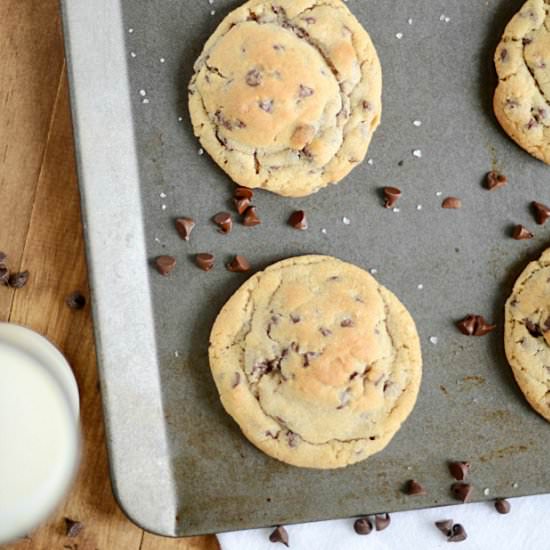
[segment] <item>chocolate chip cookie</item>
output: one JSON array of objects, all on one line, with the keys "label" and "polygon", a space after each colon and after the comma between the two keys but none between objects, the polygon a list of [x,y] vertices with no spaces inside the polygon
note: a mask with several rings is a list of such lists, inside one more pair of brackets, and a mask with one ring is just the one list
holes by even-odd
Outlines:
[{"label": "chocolate chip cookie", "polygon": [[494,98],[494,111],[501,125],[511,138],[532,155],[546,163],[550,163],[550,107],[548,102],[550,98],[550,38],[548,32],[550,25],[550,2],[546,0],[528,0],[507,26],[495,55],[495,61],[499,82]]},{"label": "chocolate chip cookie", "polygon": [[506,304],[505,311],[505,350],[516,380],[529,403],[537,412],[550,421],[550,249],[547,249],[538,260],[529,264],[517,280],[512,293]]},{"label": "chocolate chip cookie", "polygon": [[358,267],[327,256],[304,256],[284,260],[251,277],[230,299],[222,309],[212,329],[209,353],[211,369],[224,407],[240,426],[245,436],[266,454],[295,466],[324,469],[343,467],[363,460],[384,448],[413,409],[421,380],[421,350],[414,322],[407,310],[391,292],[379,285],[371,275]]},{"label": "chocolate chip cookie", "polygon": [[372,136],[380,121],[381,111],[381,69],[377,54],[368,34],[341,0],[251,0],[227,16],[207,42],[195,65],[195,73],[189,86],[189,104],[194,133],[218,165],[238,184],[252,188],[263,188],[284,196],[297,197],[309,195],[331,183],[337,183],[364,159]]}]

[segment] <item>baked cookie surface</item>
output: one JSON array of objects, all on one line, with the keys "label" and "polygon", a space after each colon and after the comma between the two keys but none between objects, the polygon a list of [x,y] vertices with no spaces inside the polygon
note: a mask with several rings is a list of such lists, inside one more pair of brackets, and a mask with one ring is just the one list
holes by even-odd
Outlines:
[{"label": "baked cookie surface", "polygon": [[550,249],[547,249],[538,260],[530,263],[522,273],[516,282],[512,293],[506,304],[505,311],[505,347],[507,358],[512,368],[516,380],[521,390],[532,407],[545,418],[550,421]]},{"label": "baked cookie surface", "polygon": [[494,98],[494,110],[498,121],[511,138],[532,155],[546,163],[550,163],[550,76],[550,2],[546,0],[528,0],[507,26],[495,54],[495,61],[499,82]]},{"label": "baked cookie surface", "polygon": [[341,0],[251,0],[227,16],[207,42],[195,65],[195,73],[189,86],[189,107],[195,135],[217,164],[238,184],[253,188],[260,187],[284,196],[298,197],[308,195],[328,185],[339,181],[364,159],[373,133],[379,123],[381,114],[381,68],[375,49],[367,33]]},{"label": "baked cookie surface", "polygon": [[211,332],[209,356],[211,368],[224,408],[236,421],[247,438],[266,454],[295,466],[325,469],[342,467],[361,461],[384,448],[410,413],[416,401],[421,379],[421,349],[414,322],[407,310],[391,292],[379,285],[371,275],[357,267],[328,256],[302,256],[281,261],[254,275],[233,295],[222,309]]}]

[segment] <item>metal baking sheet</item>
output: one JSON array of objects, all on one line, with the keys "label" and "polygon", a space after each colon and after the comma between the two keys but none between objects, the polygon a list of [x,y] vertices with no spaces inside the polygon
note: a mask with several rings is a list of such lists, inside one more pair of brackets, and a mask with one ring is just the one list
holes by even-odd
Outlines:
[{"label": "metal baking sheet", "polygon": [[[550,445],[550,426],[529,408],[513,381],[502,350],[503,303],[523,266],[548,246],[548,229],[537,227],[533,241],[516,242],[510,238],[510,225],[520,222],[534,229],[529,201],[550,202],[549,169],[514,145],[499,128],[490,109],[495,80],[492,56],[505,24],[524,1],[350,0],[347,4],[368,29],[378,49],[384,72],[384,117],[365,162],[341,183],[303,200],[284,199],[259,191],[255,199],[263,224],[253,229],[238,225],[229,236],[220,236],[209,220],[214,213],[227,209],[232,184],[206,155],[199,155],[186,108],[186,87],[202,45],[221,20],[239,2],[234,0],[69,0],[64,5],[75,127],[99,358],[114,491],[122,507],[135,522],[154,532],[175,536],[399,510],[451,503],[447,460],[471,460],[477,500],[550,491],[550,470],[545,466]],[[400,297],[416,318],[423,345],[424,377],[415,412],[385,451],[355,466],[340,471],[313,471],[290,467],[265,456],[248,443],[220,405],[207,363],[208,333],[218,310],[246,277],[226,272],[221,264],[236,253],[247,255],[256,270],[284,257],[308,253],[331,254],[377,272],[377,278]],[[472,311],[498,323],[498,331],[484,338],[465,338],[453,323]],[[176,255],[179,269],[166,279],[151,270],[149,259],[165,252]],[[484,174],[496,166],[511,179],[506,188],[490,193],[481,187]],[[183,214],[199,221],[189,244],[179,240],[172,221]],[[379,189],[388,184],[404,190],[396,212],[382,208]],[[403,481],[414,477],[428,486],[428,497],[406,498],[400,491]],[[307,211],[310,230],[298,233],[284,224],[294,208]],[[193,266],[193,253],[214,252],[219,265],[207,274]],[[462,210],[442,210],[441,200],[450,195],[462,198]]]}]

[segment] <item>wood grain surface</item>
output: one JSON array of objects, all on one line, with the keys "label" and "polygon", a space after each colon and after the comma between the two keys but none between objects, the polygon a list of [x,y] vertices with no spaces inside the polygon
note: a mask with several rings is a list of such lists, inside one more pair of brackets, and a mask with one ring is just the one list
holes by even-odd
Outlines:
[{"label": "wood grain surface", "polygon": [[[47,522],[24,539],[2,546],[2,550],[217,550],[219,546],[215,537],[196,537],[185,539],[167,539],[151,535],[131,523],[119,509],[112,495],[108,473],[100,395],[97,380],[92,324],[88,305],[82,310],[71,310],[65,303],[66,296],[77,290],[89,297],[82,232],[67,84],[58,0],[2,0],[0,4],[0,161],[0,250],[7,253],[11,270],[30,270],[30,280],[25,288],[16,291],[0,286],[0,320],[25,325],[45,335],[62,350],[74,370],[80,390],[83,442],[81,467],[75,484],[64,502]],[[83,531],[75,538],[66,537],[64,521],[65,516],[84,523]]]}]

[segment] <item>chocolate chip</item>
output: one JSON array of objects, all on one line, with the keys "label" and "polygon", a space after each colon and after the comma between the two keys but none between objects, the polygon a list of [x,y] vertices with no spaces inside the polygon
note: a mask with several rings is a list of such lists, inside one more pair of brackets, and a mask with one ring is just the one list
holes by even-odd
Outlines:
[{"label": "chocolate chip", "polygon": [[476,328],[474,332],[474,336],[478,336],[479,337],[484,336],[489,333],[496,329],[496,325],[490,324],[487,322],[483,316],[479,315],[477,318],[477,323]]},{"label": "chocolate chip", "polygon": [[272,543],[281,543],[288,547],[289,547],[289,538],[288,534],[286,530],[283,526],[277,526],[274,531],[270,534],[269,539]]},{"label": "chocolate chip", "polygon": [[472,485],[467,483],[460,482],[452,484],[451,489],[454,498],[463,502],[467,502],[471,496],[473,489]]},{"label": "chocolate chip", "polygon": [[244,187],[236,187],[233,194],[234,198],[238,199],[242,198],[246,198],[250,200],[252,200],[254,194],[252,190],[248,188]]},{"label": "chocolate chip", "polygon": [[0,251],[0,265],[4,265],[6,264],[7,256],[4,252]]},{"label": "chocolate chip", "polygon": [[453,462],[449,463],[449,472],[453,478],[459,481],[464,481],[469,474],[471,466],[470,463],[461,461],[459,462]]},{"label": "chocolate chip", "polygon": [[532,40],[531,38],[527,37],[526,37],[522,39],[522,43],[524,46],[527,45],[531,44]]},{"label": "chocolate chip", "polygon": [[172,272],[176,266],[176,259],[172,256],[163,255],[165,256],[160,256],[155,259],[155,266],[158,271],[161,275],[166,276]]},{"label": "chocolate chip", "polygon": [[418,481],[414,480],[410,480],[406,483],[404,491],[407,495],[412,496],[416,496],[427,495],[427,491]]},{"label": "chocolate chip", "polygon": [[512,234],[512,237],[516,240],[526,240],[531,239],[535,236],[529,230],[522,225],[519,224],[514,227]]},{"label": "chocolate chip", "polygon": [[9,286],[15,289],[20,289],[24,287],[27,283],[29,278],[29,271],[22,271],[24,272],[12,273],[9,278],[8,283]]},{"label": "chocolate chip", "polygon": [[542,203],[533,200],[532,205],[534,211],[536,222],[537,224],[542,225],[550,218],[550,208]]},{"label": "chocolate chip", "polygon": [[456,323],[457,328],[465,335],[470,336],[474,334],[477,324],[477,315],[470,314],[466,317],[460,321]]},{"label": "chocolate chip", "polygon": [[66,529],[65,533],[67,537],[73,538],[79,535],[82,530],[83,530],[84,526],[81,522],[73,520],[69,518],[65,517],[64,519],[65,523],[65,529]]},{"label": "chocolate chip", "polygon": [[333,333],[329,329],[322,327],[319,329],[322,335],[326,337],[330,336]]},{"label": "chocolate chip", "polygon": [[200,253],[195,256],[195,262],[199,268],[206,272],[210,271],[214,266],[214,255],[207,253]]},{"label": "chocolate chip", "polygon": [[226,212],[220,212],[213,217],[213,221],[219,228],[219,232],[223,234],[227,234],[231,232],[233,225],[232,219],[230,213]]},{"label": "chocolate chip", "polygon": [[447,209],[457,209],[461,208],[462,204],[460,199],[455,197],[448,197],[443,200],[442,204],[442,208]]},{"label": "chocolate chip", "polygon": [[243,223],[246,226],[250,227],[255,226],[261,224],[261,220],[258,217],[256,211],[256,207],[250,205],[246,210],[244,214]]},{"label": "chocolate chip", "polygon": [[387,513],[383,514],[377,514],[375,517],[375,523],[376,529],[377,531],[381,531],[385,529],[390,525],[391,521],[390,515]]},{"label": "chocolate chip", "polygon": [[10,276],[9,269],[3,265],[0,265],[0,284],[6,285],[7,286],[8,285]]},{"label": "chocolate chip", "polygon": [[353,320],[351,319],[344,319],[340,324],[341,327],[346,328],[352,327],[354,324]]},{"label": "chocolate chip", "polygon": [[254,87],[255,87],[259,86],[262,82],[262,76],[261,72],[257,69],[251,69],[246,75],[246,82],[249,86]]},{"label": "chocolate chip", "polygon": [[524,323],[527,330],[530,334],[532,336],[536,338],[543,336],[543,334],[538,324],[534,323],[530,320],[528,319],[524,319]]},{"label": "chocolate chip", "polygon": [[239,372],[235,372],[234,380],[233,380],[232,384],[232,388],[234,389],[239,386],[241,378],[241,374]]},{"label": "chocolate chip", "polygon": [[189,241],[191,233],[196,225],[195,221],[193,219],[185,217],[175,219],[175,225],[178,233],[182,240]]},{"label": "chocolate chip", "polygon": [[467,534],[465,530],[461,524],[455,524],[452,528],[449,536],[448,539],[449,542],[460,542],[466,540],[467,536]]},{"label": "chocolate chip", "polygon": [[291,314],[290,317],[293,324],[297,324],[301,321],[301,317],[297,315]]},{"label": "chocolate chip", "polygon": [[288,220],[288,224],[295,229],[300,230],[305,230],[308,228],[308,224],[306,216],[304,210],[299,210],[292,213]]},{"label": "chocolate chip", "polygon": [[509,513],[511,509],[511,505],[510,504],[507,500],[503,499],[496,499],[494,504],[495,508],[499,514],[507,514]]},{"label": "chocolate chip", "polygon": [[384,187],[383,190],[385,202],[384,203],[384,208],[392,208],[396,204],[397,200],[401,197],[402,193],[400,189],[395,187]]},{"label": "chocolate chip", "polygon": [[503,48],[500,53],[500,58],[503,63],[507,58],[508,56],[508,50],[505,48]]},{"label": "chocolate chip", "polygon": [[225,266],[231,272],[237,272],[241,273],[249,271],[251,267],[247,259],[243,256],[237,255],[230,263]]},{"label": "chocolate chip", "polygon": [[486,181],[486,186],[488,190],[494,190],[506,186],[508,182],[508,178],[504,175],[496,171],[492,171],[487,174]]},{"label": "chocolate chip", "polygon": [[447,537],[451,535],[452,529],[454,523],[452,519],[447,519],[449,520],[442,520],[435,522],[435,526]]},{"label": "chocolate chip", "polygon": [[250,199],[249,199],[245,197],[243,198],[234,198],[233,201],[236,209],[240,216],[241,215],[247,210],[251,203]]},{"label": "chocolate chip", "polygon": [[258,104],[260,109],[267,113],[271,114],[273,111],[274,100],[260,100]]},{"label": "chocolate chip", "polygon": [[80,310],[84,308],[86,304],[86,298],[79,291],[75,291],[66,297],[65,301],[67,305],[70,309],[76,310]]},{"label": "chocolate chip", "polygon": [[299,93],[299,97],[302,98],[310,97],[310,96],[314,95],[315,91],[310,87],[300,84]]},{"label": "chocolate chip", "polygon": [[293,432],[288,430],[287,437],[289,447],[294,448],[296,448],[299,444],[299,436],[298,436]]},{"label": "chocolate chip", "polygon": [[484,336],[496,329],[496,325],[489,324],[483,316],[470,314],[456,324],[457,328],[464,334],[467,336]]},{"label": "chocolate chip", "polygon": [[358,518],[354,523],[354,528],[355,532],[359,535],[367,535],[371,533],[372,529],[372,524],[368,517],[364,517],[362,518]]}]

